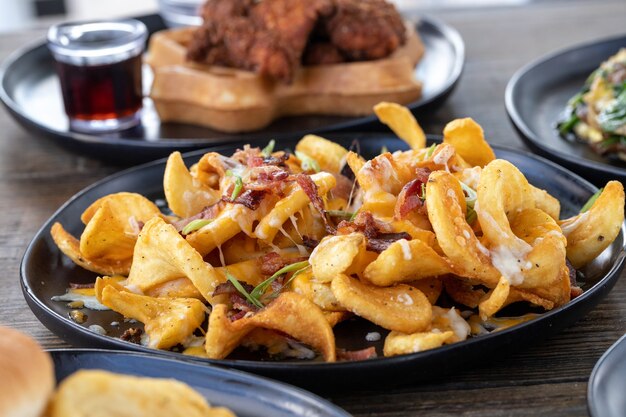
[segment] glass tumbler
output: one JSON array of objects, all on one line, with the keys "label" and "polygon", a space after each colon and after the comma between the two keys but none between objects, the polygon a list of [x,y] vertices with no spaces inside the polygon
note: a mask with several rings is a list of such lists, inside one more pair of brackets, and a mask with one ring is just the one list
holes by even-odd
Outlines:
[{"label": "glass tumbler", "polygon": [[52,26],[48,32],[48,46],[56,62],[56,68],[60,81],[65,109],[70,121],[70,130],[88,133],[98,133],[122,130],[132,127],[139,122],[139,115],[142,105],[142,55],[147,37],[147,28],[142,22],[132,19],[67,23]]}]

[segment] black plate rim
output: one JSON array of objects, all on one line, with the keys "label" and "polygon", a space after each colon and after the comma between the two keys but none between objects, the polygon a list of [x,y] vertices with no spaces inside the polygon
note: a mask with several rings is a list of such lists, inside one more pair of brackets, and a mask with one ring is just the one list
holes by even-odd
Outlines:
[{"label": "black plate rim", "polygon": [[607,349],[596,363],[590,375],[587,390],[587,405],[589,413],[592,417],[602,417],[606,415],[602,412],[606,409],[601,405],[603,396],[599,392],[601,388],[602,377],[605,376],[607,367],[620,359],[616,355],[621,354],[622,361],[625,355],[626,357],[626,333]]},{"label": "black plate rim", "polygon": [[163,356],[151,355],[147,353],[124,350],[116,350],[89,348],[52,348],[45,350],[53,357],[60,355],[98,355],[118,357],[125,357],[130,359],[145,360],[156,364],[167,363],[176,367],[189,368],[193,369],[197,372],[205,373],[207,377],[217,376],[227,380],[245,384],[249,386],[257,387],[262,386],[264,390],[272,391],[291,398],[301,404],[315,404],[330,416],[341,417],[352,417],[349,413],[322,397],[293,385],[234,369],[213,365],[200,366],[196,363]]},{"label": "black plate rim", "polygon": [[[56,216],[76,199],[105,183],[155,165],[164,164],[166,157],[130,168],[104,178],[78,192],[61,206],[40,228],[30,242],[23,256],[20,266],[20,283],[23,294],[31,309],[36,308],[42,313],[56,320],[69,330],[95,340],[101,345],[115,346],[115,349],[131,350],[196,362],[256,371],[296,371],[311,368],[322,371],[338,371],[354,369],[355,366],[367,365],[372,372],[390,366],[397,366],[434,355],[438,355],[453,349],[458,349],[459,344],[468,348],[478,343],[486,343],[496,337],[503,337],[517,331],[531,327],[544,322],[549,322],[563,310],[574,310],[578,305],[582,307],[604,287],[607,292],[614,285],[626,263],[626,245],[619,251],[613,264],[602,278],[581,295],[565,305],[544,313],[538,317],[507,329],[427,351],[390,357],[380,357],[364,361],[327,363],[323,362],[280,362],[224,359],[218,360],[183,356],[179,353],[152,349],[95,333],[48,308],[42,301],[37,298],[27,282],[26,267],[35,244],[50,228]],[[518,154],[550,167],[564,174],[574,182],[593,193],[598,189],[595,185],[556,163],[526,151],[502,145],[492,145],[492,149]],[[207,150],[219,152],[225,148],[231,148],[233,144],[225,144],[218,146],[185,153],[182,157],[191,157],[203,154]],[[441,142],[442,137],[438,135],[427,135],[428,142]],[[621,234],[626,238],[626,221],[621,228]],[[385,135],[385,133],[370,133],[369,136]]]},{"label": "black plate rim", "polygon": [[[238,143],[242,139],[217,140],[213,142],[195,138],[161,138],[157,141],[138,140],[131,138],[103,137],[70,131],[63,132],[38,123],[27,115],[22,108],[8,93],[4,87],[6,74],[15,63],[26,55],[34,53],[40,49],[47,49],[46,42],[39,39],[33,41],[11,53],[0,65],[0,100],[16,120],[48,136],[73,141],[80,143],[108,147],[122,146],[143,149],[167,149],[178,146],[186,150],[197,149],[215,145],[216,146],[227,143]],[[465,64],[465,45],[461,36],[455,28],[438,19],[422,14],[413,24],[417,26],[423,23],[431,26],[444,36],[454,50],[455,61],[450,74],[440,91],[424,100],[418,100],[411,110],[415,111],[447,96],[454,88],[459,81]],[[318,133],[339,130],[352,129],[378,121],[376,115],[371,115],[312,129],[307,133]],[[293,131],[275,135],[278,139],[293,136]],[[156,15],[149,15],[138,19],[149,18]],[[249,132],[253,136],[259,132]]]},{"label": "black plate rim", "polygon": [[505,107],[509,118],[525,143],[545,156],[550,156],[565,164],[584,167],[602,174],[610,174],[616,176],[623,177],[626,173],[626,168],[622,168],[607,164],[590,160],[576,156],[567,154],[544,145],[541,139],[526,123],[520,113],[515,103],[515,98],[519,93],[520,84],[525,76],[536,67],[545,63],[559,58],[580,49],[592,47],[596,45],[615,41],[621,39],[626,40],[626,34],[622,34],[580,43],[575,45],[553,51],[538,58],[525,65],[516,71],[507,84],[505,91]]}]

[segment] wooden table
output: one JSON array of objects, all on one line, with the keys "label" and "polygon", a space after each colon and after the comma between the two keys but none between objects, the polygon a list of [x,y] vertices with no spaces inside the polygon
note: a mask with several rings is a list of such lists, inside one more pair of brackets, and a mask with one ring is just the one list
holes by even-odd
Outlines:
[{"label": "wooden table", "polygon": [[[534,415],[571,416],[586,415],[586,391],[588,378],[593,366],[603,352],[626,331],[626,281],[623,276],[612,291],[594,310],[572,327],[523,351],[507,353],[431,383],[392,389],[337,393],[330,399],[356,416],[389,416],[412,415],[449,416],[526,416]],[[518,68],[543,54],[566,46],[623,32],[626,7],[624,0],[590,2],[560,1],[533,3],[519,7],[479,8],[464,10],[429,10],[430,15],[442,19],[459,30],[467,46],[466,67],[459,86],[446,104],[435,115],[420,121],[428,133],[440,133],[445,123],[456,117],[471,116],[483,126],[490,142],[524,148],[507,119],[504,107],[504,90],[507,81]],[[70,153],[21,129],[4,110],[0,113],[0,322],[17,328],[33,336],[47,348],[69,346],[40,324],[28,308],[19,289],[19,264],[28,242],[43,222],[74,193],[120,168]],[[1,35],[0,40],[0,60],[4,59],[11,51],[34,39],[42,39],[44,28]]]}]

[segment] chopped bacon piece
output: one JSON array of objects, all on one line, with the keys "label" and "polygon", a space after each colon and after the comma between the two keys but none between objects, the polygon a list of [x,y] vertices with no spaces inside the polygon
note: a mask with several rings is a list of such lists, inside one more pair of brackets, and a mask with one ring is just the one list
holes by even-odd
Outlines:
[{"label": "chopped bacon piece", "polygon": [[337,360],[342,361],[354,361],[371,359],[377,357],[376,349],[372,346],[364,349],[354,351],[350,351],[343,349],[337,349]]},{"label": "chopped bacon piece", "polygon": [[416,178],[405,185],[398,196],[398,198],[394,212],[394,217],[398,219],[402,219],[415,210],[422,214],[426,214],[424,187],[428,180],[431,170],[427,168],[418,168],[416,171]]},{"label": "chopped bacon piece", "polygon": [[293,263],[305,261],[309,258],[305,257],[289,258],[284,258],[275,252],[269,252],[261,258],[261,266],[260,270],[263,275],[272,275],[285,266]]},{"label": "chopped bacon piece", "polygon": [[295,176],[296,181],[298,184],[308,196],[315,209],[320,213],[326,229],[328,233],[333,234],[337,231],[329,224],[322,198],[319,195],[317,185],[313,181],[309,175],[303,174],[299,174]]},{"label": "chopped bacon piece", "polygon": [[332,189],[332,193],[335,198],[342,198],[349,202],[350,196],[353,190],[354,180],[350,179],[344,175],[338,174],[333,174],[336,180],[336,186]]},{"label": "chopped bacon piece", "polygon": [[566,257],[566,265],[569,271],[570,289],[570,298],[572,299],[580,296],[583,292],[582,288],[578,287],[577,280],[576,281],[577,271]]},{"label": "chopped bacon piece", "polygon": [[284,181],[288,179],[290,174],[286,171],[282,169],[275,169],[273,170],[264,170],[258,173],[256,177],[256,182],[267,185],[276,182],[280,181]]},{"label": "chopped bacon piece", "polygon": [[132,327],[124,331],[124,332],[120,337],[121,340],[127,341],[136,344],[141,344],[141,337],[143,333],[143,329],[136,327]]},{"label": "chopped bacon piece", "polygon": [[316,247],[319,243],[319,241],[315,239],[309,237],[305,235],[302,236],[303,245],[308,248],[312,249]]},{"label": "chopped bacon piece", "polygon": [[368,238],[367,243],[367,250],[375,252],[380,253],[385,250],[394,242],[398,240],[403,239],[410,240],[411,236],[405,232],[399,233],[389,233],[381,234],[375,238]]},{"label": "chopped bacon piece", "polygon": [[251,210],[256,210],[259,206],[267,192],[266,190],[257,190],[245,189],[234,201],[227,197],[222,197],[222,201],[230,202],[234,204],[240,204],[246,207]]},{"label": "chopped bacon piece", "polygon": [[199,213],[195,215],[178,221],[172,224],[179,233],[187,224],[188,224],[192,221],[200,219],[212,219],[216,217],[221,206],[219,202],[211,206],[206,207]]}]

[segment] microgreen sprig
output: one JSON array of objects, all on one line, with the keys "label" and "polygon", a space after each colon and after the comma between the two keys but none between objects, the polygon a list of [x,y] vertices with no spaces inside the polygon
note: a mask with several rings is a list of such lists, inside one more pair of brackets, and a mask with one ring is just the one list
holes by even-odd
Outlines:
[{"label": "microgreen sprig", "polygon": [[435,148],[436,148],[436,144],[434,142],[427,150],[426,154],[424,159],[426,160],[430,158],[434,152]]},{"label": "microgreen sprig", "polygon": [[263,304],[257,299],[251,296],[241,284],[236,277],[234,277],[226,268],[225,274],[228,281],[232,283],[232,284],[237,290],[241,294],[253,305],[258,308],[264,308]]},{"label": "microgreen sprig", "polygon": [[210,219],[197,219],[188,223],[182,230],[182,234],[185,235],[189,234],[199,229],[212,222],[212,220]]},{"label": "microgreen sprig", "polygon": [[589,200],[584,204],[580,211],[580,213],[584,213],[590,209],[601,194],[604,188],[600,188],[595,194],[591,196]]},{"label": "microgreen sprig", "polygon": [[301,160],[301,168],[305,171],[313,170],[315,172],[320,172],[321,169],[319,163],[314,159],[302,152],[296,150],[295,153],[296,157]]},{"label": "microgreen sprig", "polygon": [[234,174],[231,170],[227,170],[226,172],[226,176],[231,176],[235,177],[235,184],[233,190],[231,194],[230,200],[233,201],[239,196],[243,188],[243,180],[241,176]]},{"label": "microgreen sprig", "polygon": [[265,292],[270,285],[280,276],[287,273],[296,271],[309,266],[308,260],[287,265],[277,271],[271,276],[259,284],[254,288],[250,294],[254,299],[260,300],[261,297]]},{"label": "microgreen sprig", "polygon": [[268,157],[273,153],[275,147],[276,141],[273,139],[271,139],[267,145],[261,150],[262,155],[267,158]]}]

